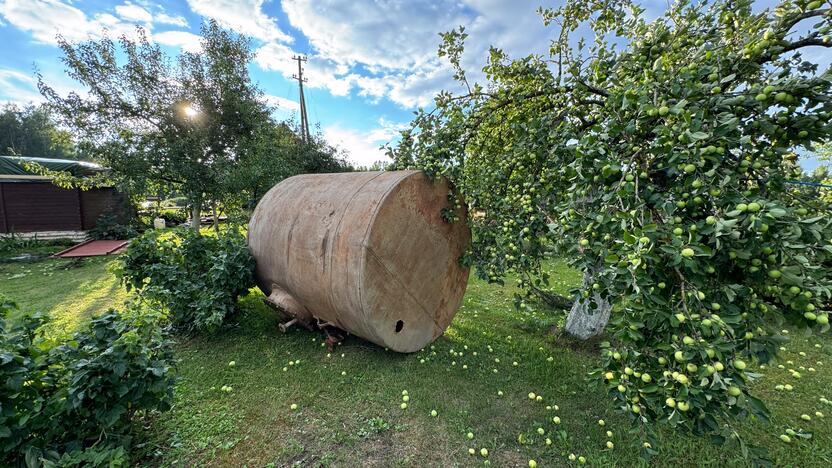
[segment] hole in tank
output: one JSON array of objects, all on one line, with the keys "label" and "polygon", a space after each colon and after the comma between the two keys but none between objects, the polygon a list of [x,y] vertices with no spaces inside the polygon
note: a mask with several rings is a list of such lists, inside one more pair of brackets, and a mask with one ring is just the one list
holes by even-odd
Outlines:
[{"label": "hole in tank", "polygon": [[402,331],[404,324],[405,323],[401,320],[399,320],[396,322],[395,329],[395,333],[398,333]]}]

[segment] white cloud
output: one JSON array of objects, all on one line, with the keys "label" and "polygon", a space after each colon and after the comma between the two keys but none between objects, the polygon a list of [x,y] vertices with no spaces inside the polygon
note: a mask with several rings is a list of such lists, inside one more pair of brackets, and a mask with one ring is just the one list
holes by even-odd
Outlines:
[{"label": "white cloud", "polygon": [[298,54],[285,45],[274,42],[265,45],[256,50],[255,61],[260,67],[266,70],[279,71],[283,76],[291,77],[292,73],[296,73],[296,63],[290,59]]},{"label": "white cloud", "polygon": [[4,96],[8,97],[7,102],[19,104],[27,104],[31,102],[39,102],[43,100],[37,89],[37,81],[33,76],[27,75],[19,71],[10,69],[0,69],[0,96]]},{"label": "white cloud", "polygon": [[[307,86],[326,89],[334,96],[346,96],[353,90],[375,102],[385,97],[404,107],[426,106],[431,103],[434,95],[444,88],[457,89],[448,66],[436,57],[436,50],[440,40],[438,33],[462,23],[470,23],[474,11],[452,0],[442,0],[432,5],[419,2],[379,2],[372,0],[358,0],[351,2],[341,2],[333,0],[284,0],[282,5],[292,25],[304,33],[312,47],[303,73],[308,79]],[[297,53],[285,44],[270,41],[257,50],[255,62],[263,69],[277,71],[287,78],[297,73],[297,64],[290,58]]]},{"label": "white cloud", "polygon": [[[513,56],[547,52],[552,31],[546,30],[536,12],[540,0],[523,0],[508,2],[501,0],[439,0],[430,3],[371,0],[355,0],[348,2],[333,0],[283,0],[282,4],[291,24],[306,36],[312,48],[310,55],[309,86],[326,88],[335,95],[343,95],[356,88],[358,94],[376,101],[387,98],[405,108],[430,105],[435,95],[443,89],[459,92],[459,85],[452,80],[452,73],[447,63],[435,56],[440,40],[439,33],[463,24],[469,34],[463,63],[472,81],[483,80],[482,71],[491,45],[501,48]],[[284,76],[291,77],[293,62],[283,57],[292,55],[287,46],[268,44],[258,51],[258,64],[265,69],[280,71]],[[312,70],[317,64],[319,73],[314,77]]]},{"label": "white cloud", "polygon": [[265,14],[262,8],[265,0],[188,0],[188,4],[194,12],[205,17],[212,18],[225,27],[232,29],[239,33],[247,35],[263,41],[273,41],[292,42],[293,38],[280,30],[274,19]]},{"label": "white cloud", "polygon": [[56,0],[5,0],[0,5],[0,13],[7,22],[24,31],[29,32],[37,42],[53,44],[57,42],[58,33],[69,41],[79,41],[103,36],[105,30],[109,31],[110,36],[132,35],[136,32],[134,25],[108,13],[99,13],[89,18],[83,11],[69,4]]},{"label": "white cloud", "polygon": [[557,32],[557,26],[545,27],[536,10],[542,3],[538,0],[520,0],[509,2],[498,0],[464,0],[467,6],[476,13],[465,25],[469,38],[466,44],[466,55],[478,55],[471,58],[483,63],[488,49],[491,45],[502,49],[514,56],[524,56],[530,53],[546,53],[550,45],[549,39]]},{"label": "white cloud", "polygon": [[155,15],[154,18],[154,22],[161,24],[166,24],[175,26],[186,27],[188,26],[187,20],[181,16],[174,16],[163,12]]},{"label": "white cloud", "polygon": [[464,9],[459,2],[452,0],[442,0],[429,4],[425,2],[357,0],[347,2],[338,0],[283,0],[282,5],[292,25],[301,31],[320,54],[333,60],[348,63],[358,63],[377,68],[400,69],[419,66],[433,58],[435,53],[431,46],[437,43],[439,32],[465,22]]},{"label": "white cloud", "polygon": [[[304,65],[304,74],[308,81],[306,85],[310,87],[327,89],[332,95],[343,96],[348,95],[355,77],[349,74],[349,67],[317,55],[308,56],[308,60]],[[297,74],[297,62],[291,58],[300,54],[283,44],[272,42],[263,46],[256,51],[255,62],[259,67],[265,70],[277,71],[287,79],[291,79],[293,74]]]},{"label": "white cloud", "polygon": [[403,124],[395,124],[380,118],[378,127],[368,131],[363,131],[347,128],[340,125],[327,126],[323,130],[324,138],[330,143],[346,151],[348,160],[356,166],[368,166],[377,161],[390,161],[381,146],[393,140],[398,136],[398,132],[403,128]]},{"label": "white cloud", "polygon": [[[33,72],[29,73],[14,69],[0,68],[0,103],[12,103],[20,105],[26,105],[31,103],[38,104],[45,102],[44,98],[40,93],[37,86],[38,80]],[[60,95],[65,96],[72,92],[85,96],[88,92],[81,88],[78,84],[62,74],[55,74],[44,73],[43,80]]]},{"label": "white cloud", "polygon": [[153,15],[144,8],[138,5],[128,2],[126,3],[115,7],[115,10],[118,15],[125,20],[129,21],[149,23],[153,21]]},{"label": "white cloud", "polygon": [[[452,80],[452,73],[446,65],[437,63],[426,65],[419,70],[394,72],[373,76],[365,76],[353,71],[350,67],[319,56],[311,56],[304,65],[304,76],[309,80],[305,83],[305,87],[325,89],[335,96],[345,96],[357,88],[359,96],[370,98],[373,103],[385,97],[401,106],[409,108],[431,105],[435,95],[443,89],[461,91],[459,85]],[[295,53],[283,44],[268,44],[257,51],[255,61],[263,70],[279,71],[287,80],[297,73],[297,63],[290,59]]]},{"label": "white cloud", "polygon": [[102,38],[106,32],[109,37],[114,38],[124,35],[132,38],[136,38],[136,27],[140,26],[145,29],[148,39],[157,41],[162,44],[178,47],[193,52],[200,50],[199,36],[185,31],[167,31],[153,35],[152,31],[155,24],[166,24],[187,27],[187,22],[183,17],[170,15],[162,10],[160,4],[152,7],[142,2],[138,4],[129,1],[114,7],[113,12],[87,13],[73,6],[69,0],[0,0],[0,16],[19,29],[29,33],[36,42],[51,44],[56,44],[58,34],[71,42]]},{"label": "white cloud", "polygon": [[272,95],[265,95],[265,100],[269,105],[276,106],[279,110],[290,111],[298,111],[300,108],[299,103],[296,101],[278,96]]},{"label": "white cloud", "polygon": [[452,72],[448,66],[435,63],[417,70],[385,75],[378,77],[361,77],[354,80],[356,85],[360,90],[358,95],[371,97],[377,100],[383,96],[398,104],[407,108],[422,107],[428,107],[433,101],[434,96],[441,90],[449,90],[453,92],[459,92],[463,91],[460,84],[452,80]]},{"label": "white cloud", "polygon": [[[347,96],[352,90],[357,89],[359,95],[376,102],[385,97],[402,106],[410,108],[429,105],[437,93],[443,89],[458,90],[458,86],[451,78],[452,74],[449,67],[437,61],[415,70],[395,71],[375,76],[362,75],[349,66],[319,55],[312,55],[304,65],[304,77],[308,79],[305,87],[325,89],[334,96]],[[261,69],[276,71],[289,80],[297,73],[297,62],[292,59],[297,53],[285,45],[276,43],[268,43],[256,51],[255,62]]]},{"label": "white cloud", "polygon": [[179,47],[184,51],[197,53],[202,49],[200,36],[186,31],[166,31],[164,32],[154,34],[153,39],[158,43],[174,47]]},{"label": "white cloud", "polygon": [[160,24],[184,27],[188,27],[187,21],[184,17],[176,15],[170,15],[163,10],[161,5],[157,5],[151,9],[153,13],[149,10],[150,6],[146,5],[144,6],[128,1],[126,3],[116,6],[114,10],[118,16],[128,22],[141,23],[145,25],[147,29],[151,29],[154,24]]},{"label": "white cloud", "polygon": [[278,120],[293,121],[297,122],[299,119],[299,112],[300,106],[298,102],[293,100],[274,95],[265,94],[264,97],[266,102],[271,108],[272,117]]}]

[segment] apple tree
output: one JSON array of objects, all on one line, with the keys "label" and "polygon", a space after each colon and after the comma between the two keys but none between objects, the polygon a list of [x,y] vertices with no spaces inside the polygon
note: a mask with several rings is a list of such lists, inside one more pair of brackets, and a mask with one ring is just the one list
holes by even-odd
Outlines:
[{"label": "apple tree", "polygon": [[830,164],[832,161],[832,141],[828,141],[818,148],[817,157],[821,162],[821,165],[815,169],[813,176],[818,175],[817,182],[821,183],[823,186],[818,189],[819,191],[818,195],[827,203],[832,204],[832,168]]},{"label": "apple tree", "polygon": [[192,209],[192,227],[198,230],[201,211],[204,206],[217,202],[228,202],[251,188],[237,182],[248,182],[239,173],[265,159],[289,166],[274,149],[280,142],[262,92],[251,79],[247,68],[254,56],[248,38],[223,29],[215,21],[207,21],[201,28],[201,50],[197,52],[182,51],[175,62],[138,27],[134,38],[123,36],[117,41],[108,37],[76,43],[59,37],[58,42],[66,72],[84,91],[62,95],[39,77],[39,88],[48,105],[78,140],[79,151],[89,158],[110,168],[113,179],[130,194],[174,191],[187,197]]},{"label": "apple tree", "polygon": [[[771,361],[784,338],[777,333],[783,322],[827,332],[832,251],[828,211],[818,200],[797,196],[787,183],[798,170],[796,152],[830,138],[832,70],[820,68],[811,58],[831,46],[832,13],[827,3],[784,0],[771,9],[756,12],[751,1],[676,2],[659,18],[648,22],[639,6],[625,0],[604,0],[590,2],[568,2],[563,8],[539,11],[545,23],[558,26],[548,54],[511,59],[501,50],[492,49],[482,79],[470,81],[461,63],[466,34],[462,28],[444,34],[439,54],[447,57],[466,93],[437,95],[433,111],[420,111],[396,148],[391,149],[397,167],[414,167],[451,178],[468,204],[474,242],[468,259],[483,277],[494,282],[513,272],[527,290],[546,284],[540,262],[552,247],[591,277],[575,295],[586,305],[608,300],[612,310],[597,376],[619,407],[651,437],[654,421],[722,441],[735,439],[730,422],[746,415],[768,416],[764,403],[749,393],[753,363]],[[656,443],[644,444],[648,455]]]}]

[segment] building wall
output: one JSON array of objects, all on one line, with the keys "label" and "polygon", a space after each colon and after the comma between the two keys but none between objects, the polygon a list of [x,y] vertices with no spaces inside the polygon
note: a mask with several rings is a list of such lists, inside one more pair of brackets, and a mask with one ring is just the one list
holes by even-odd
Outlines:
[{"label": "building wall", "polygon": [[96,189],[88,191],[81,191],[77,189],[64,189],[47,182],[25,183],[0,183],[2,187],[2,204],[0,211],[3,215],[3,222],[0,226],[0,232],[74,231],[91,229],[100,215],[105,212],[119,209],[116,192],[112,188]]},{"label": "building wall", "polygon": [[117,213],[121,211],[123,200],[112,188],[102,188],[100,189],[92,189],[80,192],[82,211],[82,229],[88,230],[94,227],[99,217],[105,213]]},{"label": "building wall", "polygon": [[4,233],[8,232],[6,225],[6,217],[4,204],[4,200],[3,189],[5,184],[0,183],[0,233]]}]

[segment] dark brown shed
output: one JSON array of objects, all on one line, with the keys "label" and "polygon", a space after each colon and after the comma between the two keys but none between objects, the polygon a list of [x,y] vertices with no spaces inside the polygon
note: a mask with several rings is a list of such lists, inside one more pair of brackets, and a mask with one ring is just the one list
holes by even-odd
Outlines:
[{"label": "dark brown shed", "polygon": [[125,197],[113,188],[109,187],[86,190],[61,188],[51,183],[49,177],[36,174],[26,169],[25,163],[33,162],[52,170],[67,171],[76,176],[89,175],[106,170],[100,166],[92,163],[67,160],[0,156],[0,233],[38,233],[40,237],[77,236],[94,227],[101,214],[109,213],[120,216],[124,213],[126,204]]}]

